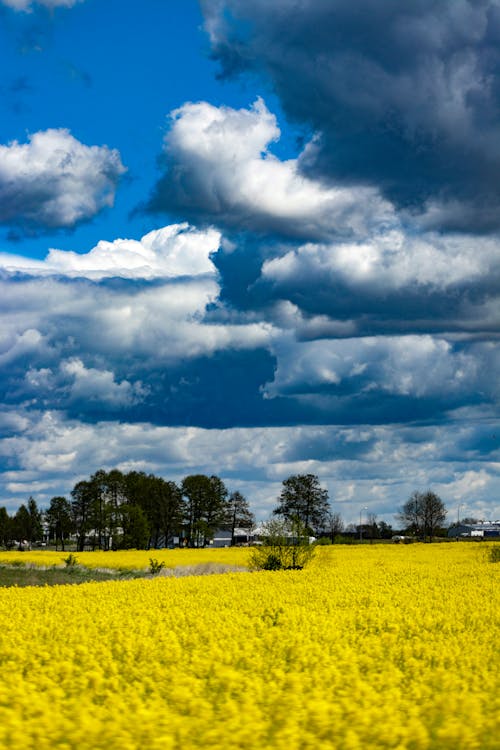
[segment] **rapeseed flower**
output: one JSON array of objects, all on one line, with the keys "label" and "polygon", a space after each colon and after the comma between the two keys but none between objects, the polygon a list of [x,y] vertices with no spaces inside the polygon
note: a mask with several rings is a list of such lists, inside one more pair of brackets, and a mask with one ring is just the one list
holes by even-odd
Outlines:
[{"label": "rapeseed flower", "polygon": [[[478,544],[334,547],[320,549],[310,567],[300,571],[263,572],[202,577],[117,581],[72,586],[0,589],[0,748],[48,750],[134,750],[145,747],[155,750],[236,748],[276,750],[389,750],[492,750],[498,748],[500,709],[498,586],[499,565],[490,564]],[[233,550],[243,558],[245,550]]]}]

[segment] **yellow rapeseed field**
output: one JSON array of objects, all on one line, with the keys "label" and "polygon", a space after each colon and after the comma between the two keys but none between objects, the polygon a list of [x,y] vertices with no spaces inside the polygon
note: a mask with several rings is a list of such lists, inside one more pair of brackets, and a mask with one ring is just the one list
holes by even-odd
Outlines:
[{"label": "yellow rapeseed field", "polygon": [[[146,550],[77,552],[72,554],[77,558],[77,563],[89,568],[108,568],[120,570],[145,570],[149,568],[150,559],[154,559],[160,562],[164,562],[166,568],[201,565],[208,563],[235,566],[246,566],[249,553],[249,548],[235,548],[177,549],[157,549]],[[68,558],[69,552],[60,552],[40,550],[20,552],[16,551],[0,552],[0,564],[11,564],[19,563],[43,566],[64,565],[64,558]]]},{"label": "yellow rapeseed field", "polygon": [[500,746],[499,565],[487,561],[483,544],[458,543],[438,545],[335,547],[321,549],[310,567],[302,571],[233,573],[217,576],[121,581],[70,586],[0,590],[0,748],[43,750],[131,750],[146,748],[151,750],[245,748],[249,750],[367,750],[380,748],[454,750],[497,750]]}]

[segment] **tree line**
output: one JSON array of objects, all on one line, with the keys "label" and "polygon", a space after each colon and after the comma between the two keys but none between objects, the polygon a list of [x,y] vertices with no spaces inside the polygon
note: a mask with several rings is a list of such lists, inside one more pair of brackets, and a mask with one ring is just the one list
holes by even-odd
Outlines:
[{"label": "tree line", "polygon": [[114,469],[108,472],[100,469],[88,479],[78,482],[71,491],[71,499],[59,496],[51,498],[48,509],[42,512],[32,497],[10,518],[5,508],[0,508],[0,544],[7,546],[12,539],[25,540],[30,544],[42,538],[44,523],[48,531],[49,538],[63,549],[70,536],[76,537],[77,552],[86,549],[148,548],[168,545],[174,537],[180,537],[188,546],[203,546],[212,538],[215,530],[221,528],[230,532],[232,543],[236,528],[252,529],[255,520],[245,497],[238,491],[230,493],[222,480],[217,476],[189,475],[179,484],[154,475],[135,471],[125,473]]},{"label": "tree line", "polygon": [[[223,481],[215,475],[196,474],[187,476],[179,484],[145,472],[132,471],[125,473],[114,469],[110,471],[99,470],[86,480],[79,481],[70,492],[70,499],[60,496],[52,497],[48,509],[41,511],[32,496],[11,517],[4,507],[0,507],[0,545],[7,546],[14,540],[24,540],[30,545],[42,539],[45,530],[50,541],[63,549],[70,537],[76,540],[77,552],[85,549],[152,548],[171,545],[175,539],[187,546],[205,546],[219,529],[227,531],[230,542],[234,545],[236,529],[244,529],[249,535],[255,524],[255,517],[246,498],[238,491],[230,492]],[[368,515],[366,523],[346,527],[339,513],[332,513],[327,490],[322,487],[317,476],[312,474],[296,474],[285,479],[272,515],[290,522],[300,522],[308,534],[333,542],[343,537],[366,539],[391,538],[394,532],[389,523],[377,522],[375,514]],[[425,493],[414,492],[396,516],[407,532],[430,541],[445,520],[446,510],[442,501],[437,495],[429,491]]]}]

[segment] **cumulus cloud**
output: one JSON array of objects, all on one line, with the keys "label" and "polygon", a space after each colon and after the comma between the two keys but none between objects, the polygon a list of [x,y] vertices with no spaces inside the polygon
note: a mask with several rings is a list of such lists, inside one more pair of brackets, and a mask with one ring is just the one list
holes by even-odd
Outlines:
[{"label": "cumulus cloud", "polygon": [[420,400],[438,400],[443,411],[480,391],[483,398],[494,402],[500,394],[499,385],[488,377],[500,364],[500,354],[488,344],[476,343],[470,346],[456,345],[445,339],[427,335],[389,336],[323,341],[295,342],[283,338],[275,344],[278,364],[273,381],[266,386],[265,393],[268,397],[286,394],[298,395],[329,394],[340,400],[354,396],[374,401],[381,394]]},{"label": "cumulus cloud", "polygon": [[488,338],[500,334],[499,323],[500,245],[496,236],[449,234],[432,232],[420,233],[414,227],[401,225],[396,230],[376,232],[368,239],[323,243],[310,243],[282,248],[281,253],[264,259],[260,276],[253,284],[254,299],[275,302],[271,319],[282,322],[286,328],[294,327],[299,338],[331,338],[351,336],[388,335],[416,332],[442,333],[468,336],[474,334]]},{"label": "cumulus cloud", "polygon": [[126,380],[117,381],[114,373],[110,370],[87,367],[79,357],[72,357],[61,362],[55,371],[47,367],[31,368],[26,372],[25,380],[28,387],[40,397],[46,396],[52,391],[61,390],[65,393],[67,404],[80,404],[84,403],[112,408],[129,407],[140,403],[148,395],[148,390],[140,380],[132,383]]},{"label": "cumulus cloud", "polygon": [[68,495],[75,483],[101,468],[152,472],[176,481],[191,473],[218,473],[232,490],[238,489],[245,494],[259,518],[266,518],[275,506],[282,480],[294,472],[318,473],[323,486],[327,487],[336,510],[349,522],[359,518],[359,499],[382,519],[394,524],[394,514],[415,488],[431,487],[440,493],[452,516],[456,502],[467,502],[467,514],[493,518],[500,509],[490,498],[498,497],[499,483],[498,471],[499,447],[491,438],[491,426],[485,418],[438,426],[326,426],[258,427],[250,429],[205,430],[200,428],[159,426],[145,422],[130,424],[114,421],[85,424],[54,411],[42,413],[1,407],[0,425],[10,425],[0,438],[0,494],[10,510],[14,510],[32,493],[43,506],[55,495]]},{"label": "cumulus cloud", "polygon": [[430,3],[425,0],[410,0],[406,3],[336,0],[317,0],[298,3],[293,0],[277,0],[271,4],[262,0],[201,0],[214,55],[220,61],[225,76],[256,70],[270,80],[291,120],[306,123],[321,135],[316,152],[307,165],[308,172],[335,180],[354,180],[378,186],[397,205],[425,211],[428,225],[471,229],[498,228],[500,192],[497,176],[500,163],[498,132],[500,105],[499,85],[500,61],[500,11],[496,0]]},{"label": "cumulus cloud", "polygon": [[326,281],[340,278],[354,287],[375,290],[394,290],[414,284],[442,289],[455,285],[476,283],[482,279],[500,276],[499,243],[496,237],[479,237],[431,233],[419,235],[406,233],[400,228],[391,232],[376,234],[366,241],[325,245],[318,243],[299,246],[279,257],[265,261],[262,270],[263,277],[281,283],[310,279]]},{"label": "cumulus cloud", "polygon": [[121,161],[119,151],[110,149],[106,146],[86,146],[73,137],[67,129],[50,129],[32,134],[27,143],[12,142],[6,145],[0,145],[0,222],[24,225],[31,228],[52,229],[62,227],[73,227],[79,222],[90,219],[104,208],[113,206],[116,189],[120,178],[126,170]]},{"label": "cumulus cloud", "polygon": [[[62,279],[6,281],[0,284],[3,296],[1,307],[5,324],[3,361],[24,360],[26,352],[36,351],[44,366],[77,348],[88,356],[124,359],[145,368],[155,362],[161,367],[181,360],[210,355],[219,350],[229,348],[242,349],[258,347],[268,342],[271,326],[260,323],[222,325],[204,318],[208,307],[216,303],[220,287],[214,278],[188,279],[135,287],[119,284],[111,286],[90,284],[83,281],[68,283]],[[46,307],[48,297],[51,301],[50,310]]]},{"label": "cumulus cloud", "polygon": [[142,237],[139,241],[131,239],[119,239],[112,242],[102,241],[87,253],[81,254],[70,251],[51,249],[44,261],[38,261],[22,256],[18,256],[8,253],[0,253],[0,267],[11,273],[18,271],[40,275],[62,275],[70,277],[84,277],[96,280],[111,277],[146,279],[188,276],[192,277],[205,274],[216,275],[216,269],[211,258],[220,245],[220,233],[212,229],[199,231],[185,223],[170,225],[153,231]]},{"label": "cumulus cloud", "polygon": [[111,403],[118,406],[128,406],[142,401],[147,392],[140,381],[132,384],[125,380],[118,383],[115,378],[114,373],[108,370],[99,370],[95,368],[87,368],[81,360],[78,357],[61,362],[60,367],[61,372],[72,380],[71,387],[71,398],[78,400],[90,399],[95,401]]},{"label": "cumulus cloud", "polygon": [[[174,209],[185,214],[242,229],[302,237],[319,238],[347,235],[366,235],[373,224],[387,224],[394,220],[392,207],[374,189],[359,187],[326,187],[321,182],[302,176],[297,158],[282,161],[271,154],[270,145],[279,139],[280,133],[275,117],[266,107],[261,98],[249,109],[234,110],[228,107],[216,107],[204,102],[186,104],[171,113],[171,127],[165,139],[166,175],[157,186],[148,207],[152,211],[168,211]],[[315,147],[311,143],[304,153]]]},{"label": "cumulus cloud", "polygon": [[35,328],[28,328],[22,331],[3,330],[0,340],[0,365],[7,365],[11,362],[17,359],[26,357],[32,353],[40,351],[44,345],[43,335]]},{"label": "cumulus cloud", "polygon": [[[264,263],[262,282],[270,285],[270,294],[246,313],[224,302],[221,277],[213,260],[222,240],[216,229],[196,230],[184,224],[153,231],[139,241],[125,240],[102,243],[85,255],[52,250],[44,261],[29,261],[5,255],[0,258],[5,277],[0,282],[2,333],[0,339],[0,378],[6,403],[30,402],[33,406],[67,410],[91,421],[120,413],[135,421],[143,419],[168,424],[190,423],[206,426],[365,421],[383,423],[426,416],[441,420],[448,409],[479,403],[494,405],[499,394],[489,375],[499,367],[492,331],[498,330],[498,299],[493,293],[469,294],[474,274],[484,284],[499,272],[492,259],[497,245],[486,238],[466,253],[459,238],[413,238],[381,235],[370,243],[306,244]],[[445,317],[453,308],[443,302],[441,291],[447,288],[456,317]],[[435,307],[429,287],[437,290]]]},{"label": "cumulus cloud", "polygon": [[0,312],[3,318],[0,339],[0,387],[7,403],[29,402],[34,407],[65,409],[90,421],[119,413],[135,421],[144,418],[170,423],[195,422],[207,423],[226,422],[235,414],[226,408],[228,400],[237,399],[246,419],[254,418],[260,387],[273,372],[269,344],[275,333],[273,325],[261,318],[247,319],[220,303],[220,277],[210,257],[219,246],[220,234],[214,230],[197,231],[186,225],[172,225],[150,233],[138,241],[124,240],[100,244],[85,256],[53,250],[45,261],[29,261],[3,255],[0,264],[4,269],[0,282]]}]

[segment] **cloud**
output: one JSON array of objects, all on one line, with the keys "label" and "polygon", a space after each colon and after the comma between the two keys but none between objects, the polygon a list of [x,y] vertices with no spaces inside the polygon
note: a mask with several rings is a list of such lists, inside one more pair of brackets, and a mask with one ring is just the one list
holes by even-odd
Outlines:
[{"label": "cloud", "polygon": [[[270,152],[270,145],[279,139],[280,133],[274,115],[268,111],[262,99],[258,99],[250,109],[235,110],[228,107],[215,107],[205,102],[188,103],[171,113],[171,127],[165,138],[166,173],[157,186],[148,206],[150,211],[173,211],[231,227],[295,237],[320,238],[335,236],[366,235],[374,223],[387,224],[394,220],[392,207],[374,189],[358,187],[326,187],[321,182],[302,176],[297,158],[281,161]],[[302,156],[313,148],[315,144],[309,144]]]},{"label": "cloud", "polygon": [[365,422],[380,424],[424,418],[442,422],[449,410],[481,403],[496,409],[499,393],[489,374],[499,367],[495,337],[498,332],[498,311],[496,241],[480,237],[469,245],[461,238],[429,234],[419,238],[398,232],[376,234],[371,241],[302,244],[264,262],[260,281],[253,286],[261,301],[253,306],[251,291],[247,307],[230,303],[222,294],[226,277],[216,267],[217,253],[239,254],[237,249],[220,250],[225,244],[215,229],[197,230],[184,223],[160,228],[137,241],[123,239],[100,244],[84,255],[53,249],[42,262],[1,254],[0,308],[3,323],[0,341],[0,382],[6,403],[30,403],[33,408],[61,409],[90,422],[119,415],[133,422],[146,420],[160,424],[194,424],[206,427]]},{"label": "cloud", "polygon": [[[307,338],[350,335],[391,334],[405,332],[449,332],[491,335],[500,332],[498,315],[500,272],[498,237],[490,237],[429,232],[419,234],[410,227],[401,226],[398,230],[376,233],[366,240],[331,243],[308,243],[282,249],[282,253],[264,259],[260,277],[254,280],[253,292],[256,300],[280,300],[274,311],[280,320],[284,313],[296,319],[299,336]],[[302,317],[299,322],[291,311],[293,307]],[[285,300],[292,308],[282,307]]]},{"label": "cloud", "polygon": [[105,402],[120,406],[128,406],[142,401],[147,392],[140,381],[132,384],[125,380],[118,383],[115,379],[114,373],[108,370],[101,370],[86,367],[78,357],[61,362],[60,367],[61,372],[72,379],[71,392],[71,398],[77,400],[89,399],[99,402]]},{"label": "cloud", "polygon": [[38,261],[22,256],[4,253],[0,253],[0,267],[11,273],[18,271],[40,275],[61,275],[69,277],[83,277],[97,280],[109,277],[148,279],[158,278],[191,277],[207,274],[214,276],[217,271],[210,257],[218,250],[221,237],[218,231],[211,229],[199,231],[185,223],[171,225],[152,231],[139,240],[127,239],[119,239],[112,242],[102,241],[87,253],[81,254],[70,251],[51,249],[44,261]]},{"label": "cloud", "polygon": [[298,160],[280,161],[269,152],[269,145],[280,136],[276,120],[260,99],[250,110],[236,110],[202,103],[184,105],[172,114],[172,126],[166,137],[167,172],[158,186],[150,207],[175,209],[230,229],[232,242],[221,241],[220,251],[213,257],[221,275],[222,299],[248,313],[255,309],[279,326],[284,303],[289,302],[298,309],[297,336],[311,339],[352,335],[395,334],[405,332],[499,331],[494,319],[500,276],[498,236],[437,232],[425,227],[424,217],[396,210],[376,192],[359,187],[328,187],[322,180],[303,177],[299,166],[317,146],[312,140]]},{"label": "cloud", "polygon": [[248,71],[260,73],[273,85],[290,120],[309,126],[319,134],[314,155],[301,165],[309,174],[349,183],[356,181],[379,188],[394,204],[423,213],[427,226],[473,230],[498,229],[500,189],[497,177],[500,164],[498,133],[500,105],[499,71],[500,11],[496,0],[430,3],[426,0],[411,0],[405,3],[337,0],[320,0],[298,3],[293,0],[278,0],[272,4],[259,0],[201,0],[214,57],[220,61],[223,75],[236,75]]},{"label": "cloud", "polygon": [[408,335],[397,337],[378,337],[306,342],[287,341],[284,337],[274,345],[278,363],[273,382],[265,386],[265,394],[270,397],[280,394],[307,395],[326,394],[336,398],[356,397],[373,400],[386,394],[420,400],[423,406],[426,399],[438,400],[442,410],[456,405],[480,392],[483,399],[497,400],[500,393],[499,385],[488,377],[500,364],[498,352],[487,344],[475,343],[469,346],[455,345],[445,339],[428,335]]},{"label": "cloud", "polygon": [[67,129],[50,129],[32,134],[27,143],[22,144],[16,141],[0,146],[0,222],[14,224],[37,229],[71,228],[82,221],[90,219],[103,209],[113,205],[116,189],[120,178],[126,170],[122,164],[118,151],[110,149],[106,146],[86,146],[73,137]]},{"label": "cloud", "polygon": [[491,498],[498,497],[500,482],[498,471],[499,445],[491,437],[491,425],[487,419],[469,416],[467,425],[460,421],[440,426],[321,426],[265,427],[221,430],[160,426],[145,422],[132,424],[108,420],[86,425],[57,411],[41,412],[4,408],[0,409],[0,425],[10,425],[0,438],[0,494],[10,510],[14,510],[32,493],[43,506],[55,495],[67,496],[76,482],[89,476],[99,468],[147,471],[178,481],[190,473],[218,473],[232,490],[237,488],[246,495],[259,518],[266,518],[275,506],[282,480],[291,474],[304,471],[318,474],[323,486],[327,487],[335,510],[347,521],[356,521],[361,503],[382,519],[394,524],[394,514],[414,489],[435,488],[448,507],[451,521],[457,502],[467,502],[467,515],[493,517],[500,509]]},{"label": "cloud", "polygon": [[[259,323],[240,324],[230,321],[221,324],[210,320],[206,310],[216,303],[219,291],[216,278],[201,277],[175,279],[158,283],[94,283],[83,280],[12,278],[1,283],[4,348],[3,357],[12,360],[25,353],[26,349],[46,347],[56,361],[65,351],[74,352],[75,347],[96,357],[123,357],[137,362],[139,367],[147,367],[147,359],[164,363],[213,354],[216,350],[229,348],[244,349],[261,345],[268,340],[270,327]],[[47,308],[47,299],[52,301]]]},{"label": "cloud", "polygon": [[24,11],[28,12],[32,10],[32,5],[40,5],[50,9],[58,7],[71,7],[85,0],[0,0],[4,5],[18,11]]},{"label": "cloud", "polygon": [[172,225],[150,233],[139,241],[125,240],[100,244],[84,256],[53,250],[44,261],[32,261],[5,254],[0,258],[0,312],[3,318],[0,339],[0,387],[6,403],[29,403],[34,408],[61,409],[88,421],[119,415],[135,421],[147,418],[157,422],[220,424],[232,419],[255,420],[260,387],[272,374],[272,359],[268,345],[275,333],[273,325],[261,318],[248,319],[220,303],[220,278],[211,258],[221,239],[215,230],[196,231],[187,225]]},{"label": "cloud", "polygon": [[351,286],[368,294],[376,290],[386,291],[400,289],[412,285],[443,290],[449,287],[465,283],[469,286],[493,276],[500,278],[499,243],[497,237],[478,237],[429,233],[418,235],[406,233],[401,228],[385,233],[374,233],[368,240],[346,243],[329,244],[311,243],[297,247],[282,255],[265,261],[262,270],[263,277],[279,283],[304,281],[307,277],[316,283],[321,278],[323,283],[340,279]]}]

